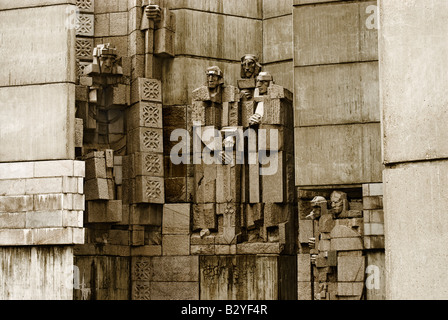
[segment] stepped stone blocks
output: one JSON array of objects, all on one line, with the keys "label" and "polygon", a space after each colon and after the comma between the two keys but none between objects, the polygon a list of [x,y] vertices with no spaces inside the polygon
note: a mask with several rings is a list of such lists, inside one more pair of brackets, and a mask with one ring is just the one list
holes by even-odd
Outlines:
[{"label": "stepped stone blocks", "polygon": [[129,109],[128,116],[128,133],[131,142],[128,149],[131,159],[133,170],[130,178],[135,188],[132,201],[134,203],[142,203],[165,204],[165,196],[164,170],[163,155],[163,131],[162,108],[162,89],[161,82],[154,79],[138,78],[134,83],[131,101],[136,103]]},{"label": "stepped stone blocks", "polygon": [[[377,92],[376,31],[366,31],[362,19],[366,7],[375,1],[244,0],[208,1],[175,0],[137,1],[74,0],[66,1],[22,1],[19,5],[7,0],[0,3],[0,38],[16,42],[20,29],[20,44],[0,48],[5,58],[0,63],[8,76],[0,79],[1,115],[0,140],[8,142],[0,150],[0,161],[46,161],[9,163],[8,170],[0,170],[0,245],[8,246],[0,254],[36,262],[35,246],[39,257],[62,257],[61,251],[45,252],[43,246],[70,246],[66,256],[75,255],[74,271],[64,262],[64,271],[48,262],[46,268],[57,277],[73,273],[78,282],[72,297],[79,300],[112,299],[156,300],[167,299],[339,299],[382,298],[384,283],[377,290],[364,285],[370,265],[384,266],[384,216],[381,185],[380,132]],[[182,140],[183,151],[192,160],[206,151],[201,163],[172,163],[169,152],[179,144],[170,140],[172,131],[183,128],[200,145],[200,150]],[[79,9],[69,33],[62,26],[74,4]],[[33,118],[33,125],[18,123],[17,109]],[[330,206],[333,192],[341,190],[334,195],[342,202],[340,213]],[[51,159],[77,159],[71,169],[65,160],[44,163]],[[86,163],[82,177],[74,174],[79,163]],[[40,286],[39,277],[35,279],[43,298],[52,296]],[[72,298],[63,288],[53,296]],[[8,283],[0,292],[0,296],[11,295]],[[15,273],[1,273],[21,284]],[[45,12],[58,19],[40,21]],[[324,197],[318,202],[319,216],[313,198]],[[1,270],[11,268],[5,258]],[[14,11],[20,11],[23,18],[17,20]],[[334,77],[339,86],[326,81]],[[14,250],[25,245],[22,254]],[[29,51],[30,44],[39,55]]]},{"label": "stepped stone blocks", "polygon": [[95,4],[95,0],[77,0],[76,5],[78,10],[75,23],[76,30],[75,51],[78,71],[77,76],[78,81],[86,75],[86,69],[93,60],[94,43],[95,25],[95,17],[94,12]]},{"label": "stepped stone blocks", "polygon": [[199,268],[199,257],[187,256],[165,256],[161,257],[132,257],[132,300],[155,300],[166,299],[199,300],[199,276],[198,272]]},{"label": "stepped stone blocks", "polygon": [[85,208],[83,182],[85,174],[84,161],[63,160],[59,161],[26,162],[16,163],[0,163],[0,244],[4,246],[66,245],[80,244],[84,243],[83,212]]},{"label": "stepped stone blocks", "polygon": [[[298,241],[300,245],[300,252],[298,260],[298,280],[299,296],[306,300],[359,300],[366,295],[379,297],[384,289],[378,281],[377,286],[365,286],[367,271],[379,268],[385,264],[380,262],[384,257],[384,248],[382,200],[382,184],[365,184],[360,188],[347,189],[343,191],[330,189],[318,191],[299,189],[299,226]],[[367,265],[369,261],[376,261],[376,265]],[[314,292],[314,297],[310,297],[310,292]],[[313,278],[311,282],[307,280]]]}]

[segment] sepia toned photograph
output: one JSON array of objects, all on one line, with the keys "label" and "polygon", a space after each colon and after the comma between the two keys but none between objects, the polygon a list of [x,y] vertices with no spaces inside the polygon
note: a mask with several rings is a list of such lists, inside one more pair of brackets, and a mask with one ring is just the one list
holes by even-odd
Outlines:
[{"label": "sepia toned photograph", "polygon": [[300,302],[326,300],[448,300],[448,183],[448,0],[350,0],[0,0],[0,300],[95,301],[177,301],[171,311],[178,316],[273,316],[272,301]]}]

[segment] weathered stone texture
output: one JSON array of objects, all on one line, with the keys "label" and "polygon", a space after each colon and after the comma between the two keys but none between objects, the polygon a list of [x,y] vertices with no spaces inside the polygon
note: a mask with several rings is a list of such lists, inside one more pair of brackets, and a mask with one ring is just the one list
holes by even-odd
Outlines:
[{"label": "weathered stone texture", "polygon": [[[295,128],[296,172],[296,185],[322,185],[362,183],[366,181],[377,182],[382,181],[381,147],[380,130],[380,123],[374,123],[370,124]],[[328,150],[324,152],[320,152],[317,150]]]},{"label": "weathered stone texture", "polygon": [[366,8],[370,5],[375,5],[377,2],[360,2],[348,3],[340,2],[336,4],[324,4],[313,6],[299,6],[294,8],[294,29],[295,55],[294,62],[296,66],[300,66],[324,64],[376,60],[378,59],[378,50],[377,41],[378,33],[376,29],[371,30],[366,27],[365,22],[369,15],[366,12]]},{"label": "weathered stone texture", "polygon": [[69,300],[73,299],[73,247],[60,247],[4,247],[0,248],[0,279],[2,279],[2,285],[0,288],[0,298],[3,300]]}]

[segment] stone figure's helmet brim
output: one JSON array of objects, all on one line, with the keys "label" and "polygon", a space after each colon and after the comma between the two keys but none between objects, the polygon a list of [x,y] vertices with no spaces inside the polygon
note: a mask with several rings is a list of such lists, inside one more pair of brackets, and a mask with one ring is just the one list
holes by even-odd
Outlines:
[{"label": "stone figure's helmet brim", "polygon": [[223,72],[217,67],[211,67],[206,70],[206,74],[207,76],[210,75],[216,75],[220,77],[221,79],[223,76]]},{"label": "stone figure's helmet brim", "polygon": [[261,72],[257,77],[256,79],[259,81],[271,81],[272,83],[273,79],[273,78],[271,74],[267,72]]}]

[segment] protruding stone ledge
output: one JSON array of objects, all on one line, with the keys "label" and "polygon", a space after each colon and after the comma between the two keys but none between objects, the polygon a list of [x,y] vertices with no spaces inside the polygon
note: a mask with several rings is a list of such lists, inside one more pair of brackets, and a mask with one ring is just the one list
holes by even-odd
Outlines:
[{"label": "protruding stone ledge", "polygon": [[28,246],[51,245],[71,245],[84,243],[83,214],[85,207],[85,200],[83,184],[85,173],[85,165],[83,161],[65,160],[55,161],[23,162],[17,163],[0,163],[0,246]]},{"label": "protruding stone ledge", "polygon": [[65,245],[84,244],[84,228],[41,228],[39,229],[6,229],[0,230],[0,246],[25,246],[48,245]]}]

